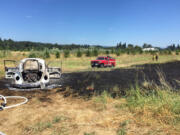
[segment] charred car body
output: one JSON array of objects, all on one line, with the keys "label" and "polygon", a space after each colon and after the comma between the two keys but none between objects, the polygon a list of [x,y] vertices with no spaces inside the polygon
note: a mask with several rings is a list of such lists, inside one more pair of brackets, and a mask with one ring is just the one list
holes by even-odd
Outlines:
[{"label": "charred car body", "polygon": [[[48,67],[43,59],[35,58],[28,58],[21,60],[19,64],[16,63],[16,61],[8,60],[4,60],[5,76],[5,78],[11,80],[11,82],[8,86],[9,89],[31,89],[36,88],[45,89],[49,87],[51,85],[53,85],[52,81],[50,80],[55,79],[60,79],[61,75],[61,70],[60,68],[52,67]],[[7,62],[14,63],[15,66],[13,67],[7,66]]]}]

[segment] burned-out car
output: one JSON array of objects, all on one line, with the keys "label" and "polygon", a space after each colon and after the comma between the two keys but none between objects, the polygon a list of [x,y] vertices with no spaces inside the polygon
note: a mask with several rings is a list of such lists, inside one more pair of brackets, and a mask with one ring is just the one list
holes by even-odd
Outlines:
[{"label": "burned-out car", "polygon": [[[50,86],[54,86],[52,79],[60,79],[61,75],[61,70],[60,68],[52,67],[48,67],[48,66],[44,60],[39,58],[26,58],[17,63],[16,61],[10,60],[4,60],[5,76],[6,79],[11,80],[7,87],[10,89],[31,89],[35,88],[36,89],[38,88],[43,89],[50,88]],[[15,66],[12,66],[13,65]]]}]

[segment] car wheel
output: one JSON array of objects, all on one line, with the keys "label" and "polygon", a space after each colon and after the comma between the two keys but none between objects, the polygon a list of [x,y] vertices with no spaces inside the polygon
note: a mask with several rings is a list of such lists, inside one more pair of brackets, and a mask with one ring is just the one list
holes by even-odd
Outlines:
[{"label": "car wheel", "polygon": [[100,67],[103,68],[104,66],[104,64],[100,64]]}]

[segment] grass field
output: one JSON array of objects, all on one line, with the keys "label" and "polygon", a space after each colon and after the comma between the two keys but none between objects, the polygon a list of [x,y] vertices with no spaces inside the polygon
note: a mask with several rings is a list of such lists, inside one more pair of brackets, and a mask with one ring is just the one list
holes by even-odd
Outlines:
[{"label": "grass field", "polygon": [[[116,78],[123,82],[122,85],[124,85],[124,81],[126,81],[126,77],[131,79],[135,70],[129,70],[135,65],[153,64],[160,65],[166,63],[166,71],[173,71],[172,67],[178,66],[173,73],[168,73],[170,79],[175,76],[177,80],[180,72],[178,72],[179,66],[178,62],[172,65],[167,62],[176,61],[180,61],[180,55],[160,55],[158,62],[152,60],[152,55],[148,54],[136,55],[130,55],[124,54],[120,56],[111,55],[116,58],[117,64],[116,68],[92,69],[90,66],[90,60],[95,59],[95,57],[83,57],[79,58],[72,56],[64,59],[62,55],[58,60],[52,55],[50,59],[46,59],[47,63],[51,62],[50,65],[62,67],[63,73],[69,75],[76,85],[75,80],[81,86],[73,90],[73,87],[66,85],[64,87],[45,91],[19,92],[9,91],[4,88],[0,88],[0,94],[5,95],[18,95],[25,96],[30,100],[27,104],[8,110],[0,111],[0,132],[4,132],[8,135],[83,135],[160,135],[180,135],[180,94],[178,90],[174,91],[172,86],[167,82],[166,78],[161,71],[157,71],[157,78],[160,85],[145,80],[142,84],[142,87],[135,83],[135,87],[130,87],[124,95],[120,95],[113,97],[112,92],[118,93],[123,87],[120,90],[119,86],[114,84],[120,81],[112,79]],[[73,91],[79,91],[79,88],[85,88],[84,85],[93,79],[112,87],[111,91],[104,90],[101,94],[97,94],[93,89],[82,89],[80,93],[85,90],[86,96],[83,95],[73,94]],[[0,69],[1,77],[4,77],[3,60],[6,59],[21,60],[29,55],[25,52],[12,52],[7,58],[0,58]],[[96,84],[88,85],[89,87],[94,88]],[[108,76],[116,76],[110,80]],[[10,103],[19,102],[17,101],[10,101]],[[92,96],[87,97],[88,93]],[[108,75],[104,75],[107,71]],[[131,85],[129,82],[127,85]]]},{"label": "grass field", "polygon": [[[49,66],[53,66],[62,67],[63,72],[72,72],[87,71],[91,71],[92,69],[90,65],[90,60],[93,60],[97,58],[95,57],[87,57],[83,56],[79,58],[73,55],[70,55],[70,57],[66,58],[63,57],[63,54],[61,54],[61,57],[57,59],[54,55],[50,55],[52,56],[48,59],[46,59],[46,63],[48,64],[49,62]],[[176,54],[168,55],[161,55],[159,56],[159,60],[158,62],[152,61],[152,55],[150,54],[143,54],[131,55],[123,54],[119,56],[114,55],[110,55],[116,59],[117,66],[114,68],[127,67],[134,65],[143,64],[160,63],[164,63],[170,61],[180,60],[180,55],[174,55]],[[0,75],[3,76],[4,72],[3,60],[7,59],[19,61],[24,58],[27,58],[29,53],[30,52],[20,52],[16,51],[18,52],[10,52],[10,54],[6,57],[0,58],[0,69],[1,73]],[[106,56],[103,54],[99,54],[99,56]],[[95,69],[98,70],[103,70],[101,69]]]}]

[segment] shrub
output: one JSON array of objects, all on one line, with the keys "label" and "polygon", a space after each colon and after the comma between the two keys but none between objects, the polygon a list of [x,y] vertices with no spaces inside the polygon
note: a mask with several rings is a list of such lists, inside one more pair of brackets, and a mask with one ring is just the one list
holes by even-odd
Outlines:
[{"label": "shrub", "polygon": [[172,54],[171,50],[168,50],[168,54],[171,55]]},{"label": "shrub", "polygon": [[11,55],[11,52],[8,50],[3,50],[1,51],[0,52],[0,58],[3,58]]},{"label": "shrub", "polygon": [[109,50],[106,50],[106,55],[109,55],[110,51],[109,53]]},{"label": "shrub", "polygon": [[64,57],[67,58],[71,55],[70,54],[69,50],[65,50],[64,53]]},{"label": "shrub", "polygon": [[116,55],[119,56],[120,56],[120,51],[116,51]]},{"label": "shrub", "polygon": [[114,54],[115,53],[113,48],[112,50],[111,48],[111,54]]},{"label": "shrub", "polygon": [[60,58],[60,53],[61,52],[57,51],[55,53],[56,58]]},{"label": "shrub", "polygon": [[139,54],[143,54],[142,48],[140,51],[139,49]]},{"label": "shrub", "polygon": [[131,53],[134,55],[136,55],[136,51],[134,50],[133,49]]},{"label": "shrub", "polygon": [[77,57],[82,57],[82,53],[79,49],[77,52]]},{"label": "shrub", "polygon": [[98,56],[99,53],[97,49],[94,49],[93,52],[93,56]]},{"label": "shrub", "polygon": [[177,49],[176,51],[176,55],[179,55],[179,51]]},{"label": "shrub", "polygon": [[44,51],[43,56],[43,58],[47,59],[45,58],[50,58],[49,48],[48,50],[47,47]]},{"label": "shrub", "polygon": [[91,57],[91,51],[88,49],[85,53],[86,57]]},{"label": "shrub", "polygon": [[36,58],[37,57],[37,53],[33,51],[31,51],[28,56],[30,58]]}]

